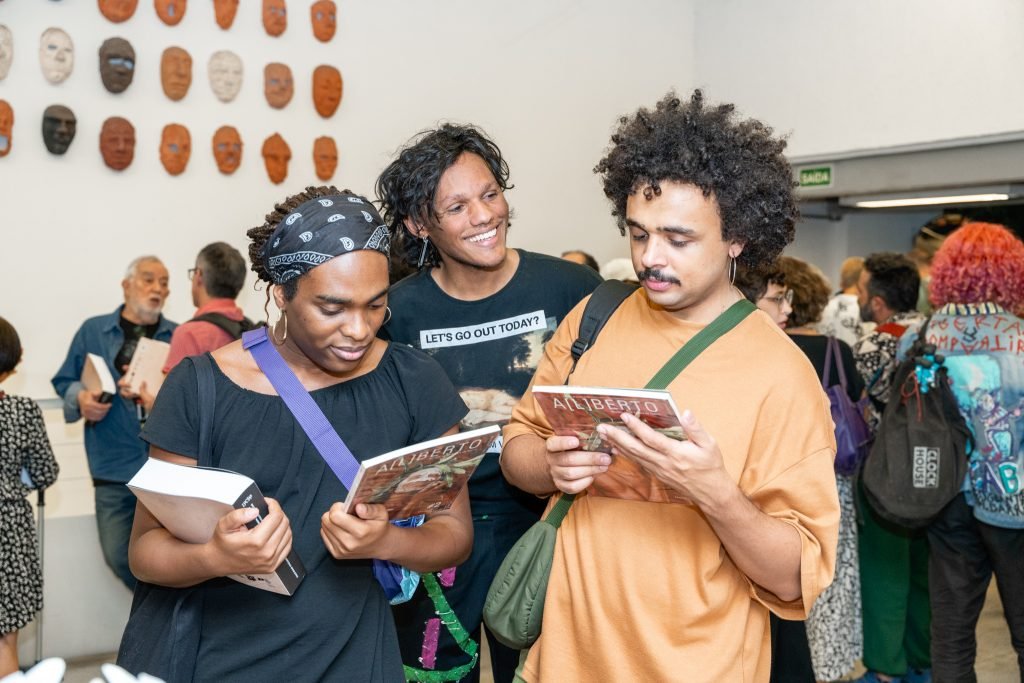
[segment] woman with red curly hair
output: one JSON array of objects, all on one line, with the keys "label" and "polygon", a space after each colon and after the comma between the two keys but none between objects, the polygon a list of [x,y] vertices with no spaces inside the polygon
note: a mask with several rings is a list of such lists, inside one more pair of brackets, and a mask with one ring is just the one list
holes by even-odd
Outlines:
[{"label": "woman with red curly hair", "polygon": [[[967,223],[949,236],[936,254],[931,270],[930,299],[936,309],[927,328],[928,341],[935,344],[946,365],[960,409],[972,433],[974,442],[969,446],[969,471],[963,492],[949,504],[928,530],[930,549],[929,569],[932,618],[932,668],[935,681],[975,681],[974,664],[976,653],[975,627],[994,573],[1021,673],[1024,681],[1024,490],[1021,485],[1024,463],[1024,320],[1019,317],[1024,311],[1024,243],[1005,227],[986,223]],[[908,331],[900,342],[903,355],[917,334]]]}]

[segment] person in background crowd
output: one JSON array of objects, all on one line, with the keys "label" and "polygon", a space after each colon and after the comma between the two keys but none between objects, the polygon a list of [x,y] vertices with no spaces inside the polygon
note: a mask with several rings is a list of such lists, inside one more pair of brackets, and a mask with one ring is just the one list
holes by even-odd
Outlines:
[{"label": "person in background crowd", "polygon": [[599,271],[600,269],[597,261],[593,256],[586,252],[578,250],[570,250],[562,253],[561,258],[586,266],[595,271]]},{"label": "person in background crowd", "polygon": [[[43,579],[32,509],[26,498],[31,489],[45,489],[56,481],[59,470],[47,435],[42,413],[37,403],[28,397],[10,396],[0,389],[0,558],[0,637],[0,679],[18,670],[18,631],[32,621],[43,606]],[[22,357],[22,347],[16,329],[0,316],[0,385],[13,375]]]},{"label": "person in background crowd", "polygon": [[52,379],[52,386],[64,402],[64,418],[69,424],[85,417],[85,448],[94,488],[96,522],[105,562],[130,590],[136,584],[128,563],[128,545],[135,512],[136,496],[124,485],[146,461],[146,446],[138,437],[146,412],[133,396],[123,392],[104,402],[100,391],[87,391],[80,380],[88,353],[101,356],[116,381],[124,373],[142,336],[169,343],[176,324],[161,315],[169,293],[169,272],[157,256],[147,255],[135,259],[129,266],[122,282],[124,303],[112,313],[87,319],[75,334],[64,362]]},{"label": "person in background crowd", "polygon": [[[935,311],[927,330],[928,339],[942,356],[961,412],[974,438],[968,450],[969,468],[962,493],[949,504],[927,530],[930,547],[929,571],[932,617],[931,658],[934,681],[974,682],[976,650],[975,630],[993,574],[1017,659],[1020,678],[1024,682],[1024,488],[1020,485],[1024,474],[1024,318],[1024,243],[1001,225],[968,222],[947,237],[932,261],[930,295]],[[901,339],[900,350],[905,355],[918,334],[913,328]]]},{"label": "person in background crowd", "polygon": [[947,236],[965,222],[966,217],[958,213],[944,213],[922,227],[914,236],[911,250],[907,253],[907,257],[917,266],[921,281],[916,309],[925,315],[929,315],[933,311],[929,296],[930,269],[935,255]]},{"label": "person in background crowd", "polygon": [[[896,680],[923,683],[930,680],[930,611],[928,601],[928,545],[924,534],[899,528],[885,521],[872,511],[862,492],[858,491],[858,508],[861,512],[859,541],[864,643],[863,664],[869,670],[858,680],[862,683]],[[924,318],[916,309],[920,280],[916,265],[904,256],[893,253],[875,253],[866,257],[858,285],[858,299],[863,319],[877,324],[876,329],[859,340],[853,348],[858,372],[863,379],[870,399],[869,424],[876,431],[886,404],[890,399],[891,383],[898,365],[897,352],[899,340],[909,326],[920,323]]]},{"label": "person in background crowd", "polygon": [[[389,294],[393,315],[383,329],[386,338],[425,350],[442,365],[471,410],[462,423],[463,430],[507,422],[514,404],[524,393],[549,337],[566,314],[601,282],[593,270],[566,260],[506,247],[511,215],[504,191],[511,188],[508,168],[498,146],[476,127],[447,124],[421,134],[401,151],[379,177],[376,190],[393,240],[398,246],[396,258],[418,267],[418,272],[394,286]],[[468,483],[473,515],[474,548],[468,561],[442,577],[447,599],[466,630],[478,641],[481,636],[483,603],[490,583],[511,546],[538,518],[544,502],[508,484],[498,466],[499,438]],[[453,677],[467,662],[467,655],[440,625],[433,601],[421,589],[411,602],[394,608],[405,664]],[[511,681],[520,655],[488,635],[494,680],[498,683]],[[475,666],[458,677],[465,681],[478,681],[481,667]],[[440,640],[425,638],[425,630],[441,630]]]},{"label": "person in background crowd", "polygon": [[613,279],[639,284],[634,266],[632,262],[629,258],[616,258],[605,263],[600,269],[600,275],[604,280]]},{"label": "person in background crowd", "polygon": [[779,328],[785,329],[788,325],[789,317],[792,312],[793,293],[787,289],[783,272],[775,262],[761,267],[751,268],[741,266],[737,268],[734,284],[746,298],[767,314]]},{"label": "person in background crowd", "polygon": [[[533,394],[524,395],[506,429],[501,465],[511,482],[538,495],[579,493],[558,531],[540,636],[525,659],[522,677],[527,681],[766,681],[770,670],[769,611],[791,619],[804,619],[819,593],[832,579],[840,510],[832,472],[835,439],[826,398],[810,364],[769,317],[756,310],[706,349],[667,386],[681,410],[687,440],[675,442],[624,412],[625,431],[601,424],[598,431],[613,444],[613,455],[581,450],[577,437],[554,435]],[[539,385],[570,383],[588,386],[641,387],[693,336],[744,297],[730,282],[738,262],[755,269],[771,262],[793,238],[797,208],[783,142],[757,120],[739,120],[730,104],[708,104],[698,90],[686,102],[670,93],[655,105],[621,119],[607,154],[596,166],[621,231],[628,232],[633,267],[643,286],[620,305],[570,375],[570,348],[578,333],[583,305],[571,312],[548,344],[533,381]],[[692,503],[658,503],[599,495],[611,457],[630,457]]]},{"label": "person in background crowd", "polygon": [[817,330],[823,335],[836,337],[851,347],[869,330],[865,329],[866,324],[873,328],[873,323],[865,323],[861,318],[857,295],[857,286],[864,263],[863,257],[848,257],[842,262],[840,272],[840,290],[831,297],[821,316],[821,320],[817,325]]},{"label": "person in background crowd", "polygon": [[[798,622],[781,622],[793,630],[804,633],[806,643],[788,647],[781,639],[773,644],[773,663],[792,661],[794,653],[808,647],[815,681],[839,680],[850,673],[862,655],[863,643],[861,616],[861,596],[856,514],[853,477],[837,474],[836,480],[841,510],[835,577],[815,603],[805,624]],[[856,369],[852,351],[844,341],[838,340],[839,357],[832,360],[831,367],[825,368],[830,340],[818,331],[819,319],[829,303],[829,284],[819,269],[799,259],[783,256],[778,261],[788,292],[792,293],[792,309],[786,329],[787,334],[806,355],[823,381],[827,370],[830,385],[840,384],[839,367],[841,363],[847,380],[847,396],[855,403],[863,397],[864,383]]]}]

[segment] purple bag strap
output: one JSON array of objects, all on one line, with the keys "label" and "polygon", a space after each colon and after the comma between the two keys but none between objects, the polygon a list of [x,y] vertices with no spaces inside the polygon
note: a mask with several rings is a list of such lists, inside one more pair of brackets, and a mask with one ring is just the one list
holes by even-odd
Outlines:
[{"label": "purple bag strap", "polygon": [[358,462],[321,410],[276,349],[273,343],[269,343],[267,326],[242,333],[243,349],[249,350],[261,370],[266,376],[327,464],[346,488],[350,490],[359,468]]},{"label": "purple bag strap", "polygon": [[834,358],[839,377],[839,383],[844,392],[847,390],[847,382],[837,337],[829,336],[826,354],[824,373],[822,381],[823,387],[827,389],[830,385],[829,382]]}]

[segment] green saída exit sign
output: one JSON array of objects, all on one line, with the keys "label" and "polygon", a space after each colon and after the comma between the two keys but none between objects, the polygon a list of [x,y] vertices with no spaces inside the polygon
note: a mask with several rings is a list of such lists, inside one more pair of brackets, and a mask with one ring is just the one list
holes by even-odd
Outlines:
[{"label": "green sa\u00edda exit sign", "polygon": [[831,187],[833,180],[833,167],[830,165],[818,167],[799,169],[799,186],[802,188],[823,187]]}]

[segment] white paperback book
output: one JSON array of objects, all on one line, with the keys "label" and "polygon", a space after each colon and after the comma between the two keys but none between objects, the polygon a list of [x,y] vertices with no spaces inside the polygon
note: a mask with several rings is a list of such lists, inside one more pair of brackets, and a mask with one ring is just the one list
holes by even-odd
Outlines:
[{"label": "white paperback book", "polygon": [[136,394],[140,393],[141,386],[145,381],[148,392],[155,395],[158,391],[164,379],[163,368],[169,354],[170,347],[168,343],[144,337],[138,340],[137,346],[125,374],[126,381],[131,391]]},{"label": "white paperback book", "polygon": [[112,374],[106,362],[100,355],[93,353],[87,353],[80,380],[85,388],[90,392],[94,393],[99,392],[99,403],[110,403],[117,393],[117,386]]},{"label": "white paperback book", "polygon": [[[188,543],[205,543],[210,539],[219,520],[230,510],[253,507],[259,510],[259,515],[246,526],[253,529],[269,513],[266,500],[254,481],[247,476],[227,470],[213,468],[184,466],[149,457],[146,463],[127,484],[140,501],[173,536]],[[260,589],[284,595],[293,595],[306,573],[301,560],[293,549],[273,574],[230,575],[229,578]]]}]

